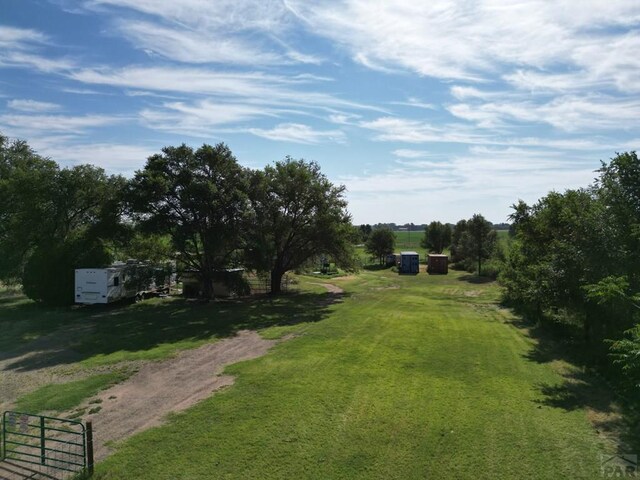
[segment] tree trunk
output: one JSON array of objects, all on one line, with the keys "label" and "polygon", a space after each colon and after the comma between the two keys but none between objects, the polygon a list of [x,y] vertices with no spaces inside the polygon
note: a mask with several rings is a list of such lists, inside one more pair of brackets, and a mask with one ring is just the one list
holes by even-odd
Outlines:
[{"label": "tree trunk", "polygon": [[271,289],[270,294],[276,295],[281,293],[281,285],[282,279],[284,272],[277,270],[271,270]]},{"label": "tree trunk", "polygon": [[204,271],[202,274],[202,297],[207,300],[211,300],[214,295],[212,281],[212,276],[210,272]]},{"label": "tree trunk", "polygon": [[480,278],[481,274],[481,270],[482,252],[482,242],[481,238],[478,238],[478,275]]}]

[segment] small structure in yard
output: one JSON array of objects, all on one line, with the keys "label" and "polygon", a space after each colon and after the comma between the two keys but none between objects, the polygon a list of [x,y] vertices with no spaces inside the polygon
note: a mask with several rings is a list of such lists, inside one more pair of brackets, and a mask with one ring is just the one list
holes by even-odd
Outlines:
[{"label": "small structure in yard", "polygon": [[393,253],[392,254],[388,254],[386,257],[386,265],[389,266],[398,266],[399,254]]},{"label": "small structure in yard", "polygon": [[448,274],[448,256],[443,254],[429,254],[427,260],[427,272],[430,274]]},{"label": "small structure in yard", "polygon": [[[221,297],[225,298],[245,295],[249,293],[245,285],[243,268],[229,268],[216,271],[212,283],[212,289],[214,297]],[[183,286],[183,295],[187,297],[197,297],[201,296],[204,290],[204,286],[196,271],[190,270],[182,272],[181,279]]]},{"label": "small structure in yard", "polygon": [[412,251],[406,251],[400,253],[400,264],[399,273],[406,274],[415,274],[419,273],[419,253]]}]

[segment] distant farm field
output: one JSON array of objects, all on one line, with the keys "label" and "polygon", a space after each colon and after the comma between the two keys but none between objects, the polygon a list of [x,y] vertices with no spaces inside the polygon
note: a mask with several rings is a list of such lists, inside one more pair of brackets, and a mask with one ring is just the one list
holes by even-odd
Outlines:
[{"label": "distant farm field", "polygon": [[424,236],[424,230],[417,230],[413,231],[395,231],[394,233],[396,237],[396,252],[405,251],[416,251],[420,253],[422,257],[426,250],[420,246],[420,244]]},{"label": "distant farm field", "polygon": [[[273,300],[268,298],[201,305],[175,300],[160,300],[107,310],[51,311],[46,315],[28,302],[14,298],[0,307],[2,326],[16,318],[13,335],[22,339],[22,348],[64,329],[76,336],[69,341],[71,350],[77,346],[77,358],[54,358],[53,363],[79,369],[104,368],[124,362],[166,358],[178,349],[192,348],[247,328],[257,330],[267,338],[285,338],[264,356],[227,367],[225,373],[235,376],[235,383],[184,412],[170,416],[167,423],[116,444],[116,452],[98,465],[96,479],[275,479],[279,478],[464,479],[489,478],[584,479],[599,478],[600,454],[615,448],[600,436],[589,420],[594,411],[571,388],[579,369],[538,346],[515,316],[498,305],[499,287],[457,271],[445,276],[399,276],[388,269],[326,280],[345,293],[330,293],[320,279],[300,277],[300,293]],[[23,362],[22,366],[33,370],[37,365]],[[10,363],[1,373],[17,368]],[[82,332],[82,321],[91,326]],[[52,325],[41,323],[47,317]]]}]

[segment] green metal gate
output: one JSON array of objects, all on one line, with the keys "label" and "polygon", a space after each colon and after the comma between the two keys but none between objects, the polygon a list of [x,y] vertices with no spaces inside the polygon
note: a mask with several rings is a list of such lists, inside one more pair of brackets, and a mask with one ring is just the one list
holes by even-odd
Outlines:
[{"label": "green metal gate", "polygon": [[77,421],[11,411],[3,412],[2,423],[2,452],[1,459],[8,462],[35,465],[50,472],[60,471],[77,473],[82,472],[92,473],[93,467],[93,447],[91,427],[90,423],[86,426],[82,423]]}]

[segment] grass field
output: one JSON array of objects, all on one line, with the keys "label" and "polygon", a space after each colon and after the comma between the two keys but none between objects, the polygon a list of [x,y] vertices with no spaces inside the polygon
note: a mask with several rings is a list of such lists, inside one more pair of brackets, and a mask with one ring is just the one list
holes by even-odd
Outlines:
[{"label": "grass field", "polygon": [[[35,389],[20,398],[18,404],[29,410],[59,410],[75,405],[113,381],[124,364],[163,359],[179,351],[229,336],[241,329],[256,329],[267,338],[294,337],[273,348],[266,356],[226,368],[236,379],[235,384],[182,413],[172,415],[167,424],[122,441],[115,453],[97,467],[96,479],[318,478],[414,478],[463,479],[490,478],[583,479],[599,477],[600,453],[613,451],[615,445],[599,436],[589,418],[605,416],[611,406],[604,386],[564,359],[563,349],[541,348],[515,316],[498,306],[499,286],[456,271],[447,276],[400,276],[388,270],[363,272],[354,278],[327,280],[346,289],[341,302],[333,304],[317,278],[300,277],[300,293],[276,299],[266,297],[205,305],[181,300],[158,300],[109,308],[41,309],[14,292],[0,293],[1,373],[32,372],[44,363],[86,373],[84,378]],[[65,348],[74,352],[73,356],[51,354]]]},{"label": "grass field", "polygon": [[127,375],[123,372],[116,371],[99,375],[90,376],[81,380],[74,381],[67,383],[47,385],[37,389],[30,393],[19,398],[16,402],[16,410],[23,412],[32,412],[36,413],[45,412],[62,412],[70,410],[83,402],[87,398],[92,396],[111,385],[125,379]]},{"label": "grass field", "polygon": [[[555,356],[552,361],[541,356],[535,341],[514,324],[518,320],[497,305],[498,289],[494,283],[474,283],[474,278],[455,272],[448,276],[399,276],[388,271],[363,273],[354,280],[340,282],[347,291],[343,302],[330,306],[322,317],[285,327],[287,332],[300,335],[281,344],[264,357],[227,368],[227,372],[237,376],[236,384],[181,414],[172,416],[167,425],[145,432],[123,443],[114,455],[98,466],[98,479],[309,478],[445,478],[537,478],[598,478],[600,453],[612,447],[600,439],[587,418],[588,410],[578,397],[569,402],[567,380],[577,369]],[[270,327],[265,332],[283,333]]]},{"label": "grass field", "polygon": [[411,232],[407,231],[395,231],[394,233],[396,237],[396,251],[415,251],[420,253],[422,258],[425,251],[420,245],[421,242],[424,236],[424,230],[416,230]]}]

